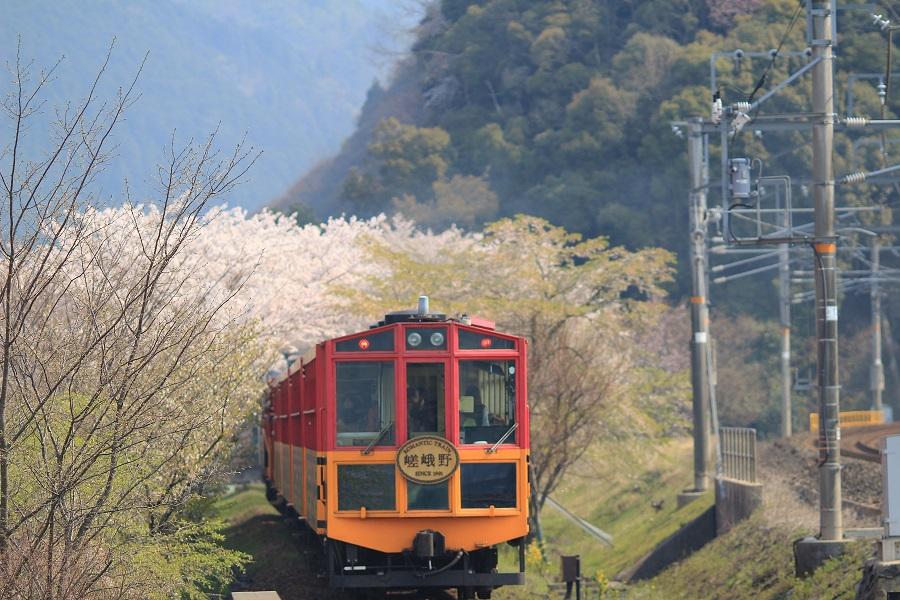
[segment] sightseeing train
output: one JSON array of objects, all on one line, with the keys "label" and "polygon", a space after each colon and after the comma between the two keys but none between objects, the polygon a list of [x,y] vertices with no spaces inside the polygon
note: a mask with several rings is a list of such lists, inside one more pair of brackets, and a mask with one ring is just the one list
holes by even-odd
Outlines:
[{"label": "sightseeing train", "polygon": [[[494,587],[524,583],[524,538],[528,534],[529,460],[529,419],[526,389],[526,339],[497,332],[492,322],[476,318],[453,318],[429,312],[427,298],[421,297],[418,309],[391,313],[367,331],[323,341],[301,359],[291,362],[286,370],[269,378],[261,425],[265,479],[270,498],[283,504],[321,538],[329,585],[336,588],[375,589],[457,588],[459,598],[489,598]],[[518,548],[518,570],[498,571],[498,545],[505,543]]]}]

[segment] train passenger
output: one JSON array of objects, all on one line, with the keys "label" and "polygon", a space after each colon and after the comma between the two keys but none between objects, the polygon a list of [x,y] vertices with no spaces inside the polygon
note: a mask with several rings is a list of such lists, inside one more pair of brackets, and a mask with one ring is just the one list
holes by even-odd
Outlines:
[{"label": "train passenger", "polygon": [[339,400],[338,418],[339,422],[338,432],[370,432],[379,430],[378,419],[378,413],[376,404],[370,400],[366,402],[359,394],[350,394]]},{"label": "train passenger", "polygon": [[491,424],[491,416],[488,407],[484,404],[482,400],[480,387],[476,384],[470,384],[466,389],[464,396],[471,396],[473,399],[473,411],[474,425],[487,426]]},{"label": "train passenger", "polygon": [[407,392],[408,428],[410,434],[426,432],[437,432],[437,418],[436,403],[427,400],[424,393],[420,388],[408,387]]}]

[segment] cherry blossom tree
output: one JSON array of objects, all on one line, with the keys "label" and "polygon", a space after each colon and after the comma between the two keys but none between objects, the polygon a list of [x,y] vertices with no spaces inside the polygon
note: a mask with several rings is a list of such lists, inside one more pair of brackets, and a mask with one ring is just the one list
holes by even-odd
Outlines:
[{"label": "cherry blossom tree", "polygon": [[[391,248],[397,252],[419,256],[436,256],[456,243],[465,245],[466,235],[453,228],[438,234],[418,230],[413,222],[400,218],[389,219],[382,215],[368,219],[348,218],[333,218],[319,225],[298,226],[293,218],[265,211],[250,216],[244,209],[220,206],[210,210],[200,235],[192,243],[187,254],[193,257],[192,269],[208,281],[219,281],[236,294],[228,309],[229,318],[259,323],[263,338],[273,351],[286,342],[295,345],[302,351],[325,339],[364,328],[372,322],[372,316],[349,310],[333,292],[335,287],[360,288],[365,282],[387,275],[388,271],[380,262],[367,260],[368,250],[375,245]],[[394,298],[393,308],[410,304],[418,296],[417,292]]]},{"label": "cherry blossom tree", "polygon": [[[107,159],[110,136],[134,97],[134,81],[112,100],[98,101],[97,90],[105,63],[83,100],[56,111],[44,154],[26,153],[43,111],[42,99],[53,71],[34,75],[20,59],[12,68],[12,87],[2,106],[12,133],[0,153],[0,188],[4,200],[0,216],[0,478],[0,597],[66,599],[106,594],[124,597],[172,597],[163,590],[190,592],[196,585],[184,572],[162,574],[152,569],[174,553],[199,556],[191,546],[215,535],[214,527],[176,520],[174,509],[183,505],[189,487],[203,480],[218,450],[252,397],[248,365],[254,360],[253,331],[236,324],[222,312],[236,290],[194,276],[184,249],[197,238],[207,206],[233,188],[255,159],[241,144],[224,155],[216,149],[214,135],[199,144],[178,145],[173,141],[157,174],[161,196],[151,205],[99,211],[90,183]],[[217,576],[230,577],[230,568],[244,560],[240,555],[220,548]],[[145,569],[136,569],[131,559],[142,554]]]}]

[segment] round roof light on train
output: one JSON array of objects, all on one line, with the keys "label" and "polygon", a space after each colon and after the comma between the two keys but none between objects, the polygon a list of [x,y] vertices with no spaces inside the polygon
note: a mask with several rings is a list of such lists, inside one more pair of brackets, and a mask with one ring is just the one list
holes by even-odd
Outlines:
[{"label": "round roof light on train", "polygon": [[444,341],[444,337],[443,333],[439,332],[435,332],[431,334],[430,339],[431,346],[441,346]]},{"label": "round roof light on train", "polygon": [[368,339],[364,338],[363,338],[358,341],[358,347],[362,350],[366,350],[370,347],[370,343]]},{"label": "round roof light on train", "polygon": [[489,337],[485,337],[480,340],[480,345],[481,347],[486,349],[491,347],[492,345],[492,339]]},{"label": "round roof light on train", "polygon": [[410,346],[414,347],[418,347],[422,342],[422,338],[420,334],[416,332],[411,332],[407,337],[407,342]]}]

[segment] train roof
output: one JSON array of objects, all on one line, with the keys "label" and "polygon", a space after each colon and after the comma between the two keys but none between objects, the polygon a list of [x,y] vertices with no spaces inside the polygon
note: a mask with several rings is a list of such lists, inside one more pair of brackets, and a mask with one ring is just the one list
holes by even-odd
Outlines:
[{"label": "train roof", "polygon": [[[371,325],[369,329],[387,328],[401,324],[418,323],[426,324],[431,323],[438,323],[455,324],[483,329],[496,332],[496,323],[490,320],[465,314],[458,317],[450,317],[444,313],[433,313],[428,310],[428,296],[420,296],[418,309],[405,309],[386,313],[383,319]],[[301,369],[303,364],[307,364],[314,359],[316,346],[312,346],[301,359],[292,361],[286,369],[279,367],[277,363],[272,366],[266,374],[265,379],[268,385],[274,387]],[[328,339],[337,340],[351,338],[365,332],[358,331]]]}]

